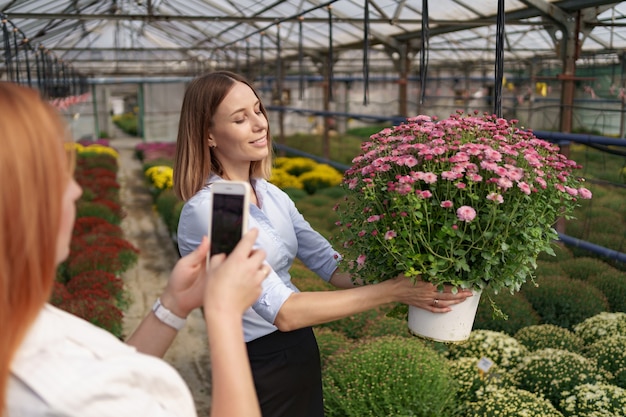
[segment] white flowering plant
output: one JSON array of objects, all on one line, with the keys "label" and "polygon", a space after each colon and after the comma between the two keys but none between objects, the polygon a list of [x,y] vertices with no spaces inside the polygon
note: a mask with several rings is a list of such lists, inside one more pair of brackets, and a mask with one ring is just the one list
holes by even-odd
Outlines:
[{"label": "white flowering plant", "polygon": [[592,344],[601,339],[609,337],[622,336],[626,336],[626,312],[602,312],[586,319],[582,322],[575,325],[573,329],[576,335],[582,338],[585,343]]},{"label": "white flowering plant", "polygon": [[624,415],[626,408],[626,390],[618,386],[604,383],[598,384],[590,384],[589,383],[579,385],[573,388],[571,392],[565,392],[560,402],[560,407],[563,411],[564,415],[569,416],[602,417],[612,417]]},{"label": "white flowering plant", "polygon": [[515,381],[510,377],[511,373],[494,363],[486,373],[480,370],[478,366],[481,359],[474,357],[467,357],[463,356],[450,361],[450,371],[453,378],[457,383],[458,387],[457,397],[460,404],[466,406],[470,403],[476,402],[480,396],[487,394],[487,395],[496,390],[513,388]]},{"label": "white flowering plant", "polygon": [[517,387],[538,394],[551,401],[553,405],[558,405],[561,399],[567,397],[576,386],[583,384],[603,384],[608,382],[611,376],[607,371],[598,367],[596,361],[575,353],[558,349],[546,348],[531,353],[524,357],[513,372],[513,377],[517,382]]},{"label": "white flowering plant", "polygon": [[457,360],[463,357],[469,357],[479,359],[484,357],[489,359],[503,370],[508,371],[516,367],[528,353],[528,349],[513,337],[505,333],[482,329],[471,331],[470,337],[464,343],[448,345],[447,357],[452,360]]},{"label": "white flowering plant", "polygon": [[527,417],[563,417],[562,413],[558,411],[552,403],[541,396],[528,391],[512,387],[508,387],[485,391],[479,401],[470,404],[470,410],[468,415],[481,416],[516,417],[522,416]]},{"label": "white flowering plant", "polygon": [[538,254],[543,251],[554,254],[552,244],[558,236],[553,226],[559,217],[569,218],[579,199],[591,198],[591,193],[574,173],[580,166],[559,152],[558,146],[537,138],[532,132],[516,127],[517,122],[488,115],[465,115],[460,112],[440,121],[427,116],[412,117],[405,123],[381,131],[362,144],[362,150],[344,176],[343,185],[348,195],[336,207],[340,229],[338,236],[344,252],[343,268],[365,283],[375,283],[403,274],[410,278],[426,280],[442,288],[444,284],[481,291],[488,286],[496,292],[505,288],[515,293],[533,274]]}]

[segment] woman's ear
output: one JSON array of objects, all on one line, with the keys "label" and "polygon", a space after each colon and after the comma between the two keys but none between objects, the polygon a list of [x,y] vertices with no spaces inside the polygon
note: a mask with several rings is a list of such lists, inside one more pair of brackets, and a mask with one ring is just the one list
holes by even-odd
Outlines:
[{"label": "woman's ear", "polygon": [[208,146],[211,148],[215,148],[217,146],[215,142],[211,137],[210,134],[207,140],[208,144]]}]

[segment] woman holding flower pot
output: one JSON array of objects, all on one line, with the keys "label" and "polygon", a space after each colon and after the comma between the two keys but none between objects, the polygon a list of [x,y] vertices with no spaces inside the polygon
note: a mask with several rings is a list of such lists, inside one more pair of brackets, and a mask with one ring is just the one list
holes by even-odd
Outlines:
[{"label": "woman holding flower pot", "polygon": [[[357,286],[349,274],[340,273],[337,268],[341,257],[326,239],[313,229],[299,212],[287,194],[268,182],[272,163],[272,147],[267,114],[259,96],[249,82],[237,74],[221,71],[199,76],[189,84],[183,100],[174,167],[174,188],[178,196],[186,201],[180,216],[178,231],[178,243],[182,256],[192,251],[207,233],[209,208],[211,201],[211,184],[224,179],[245,181],[251,184],[250,226],[259,229],[258,246],[264,249],[268,255],[266,260],[272,271],[264,283],[261,296],[244,315],[244,331],[257,392],[264,417],[293,416],[314,417],[323,415],[320,360],[316,341],[311,326],[335,320],[392,302],[409,304],[438,313],[448,312],[451,306],[462,302],[472,294],[468,291],[452,292],[449,287],[441,291],[427,282],[413,282],[400,275],[391,280],[374,285]],[[327,292],[300,292],[291,281],[289,270],[296,257],[323,279],[342,290]]]},{"label": "woman holding flower pot", "polygon": [[260,416],[242,336],[241,314],[259,296],[261,283],[269,271],[263,264],[264,252],[251,249],[258,233],[251,230],[226,261],[223,255],[212,257],[210,274],[205,273],[206,257],[209,245],[206,239],[195,250],[176,264],[167,286],[154,310],[148,314],[128,341],[142,353],[109,333],[79,318],[47,304],[55,279],[56,267],[68,256],[75,215],[75,203],[83,191],[72,177],[74,145],[65,141],[67,128],[52,106],[42,101],[36,91],[7,82],[0,82],[0,125],[4,129],[0,154],[0,174],[7,180],[0,190],[0,320],[0,416],[36,416],[43,415],[93,417],[140,415],[194,417],[196,413],[194,402],[182,378],[172,367],[156,357],[164,354],[192,309],[204,305],[215,380],[211,416]]}]

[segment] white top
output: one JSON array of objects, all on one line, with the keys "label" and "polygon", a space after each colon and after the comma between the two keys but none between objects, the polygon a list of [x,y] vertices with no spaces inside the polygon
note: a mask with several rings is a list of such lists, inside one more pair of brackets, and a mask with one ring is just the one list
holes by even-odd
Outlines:
[{"label": "white top", "polygon": [[161,359],[139,353],[132,347],[122,342],[110,333],[79,318],[47,304],[34,323],[12,361],[7,396],[7,417],[61,416],[92,417],[111,417],[164,416],[197,417],[192,396],[187,386],[175,369]]},{"label": "white top", "polygon": [[[311,270],[324,280],[329,281],[338,265],[341,256],[322,235],[313,229],[303,217],[287,194],[276,186],[262,179],[257,179],[252,182],[260,207],[250,203],[249,228],[259,228],[256,246],[264,249],[267,255],[266,260],[273,270],[262,284],[262,295],[245,313],[243,318],[245,342],[250,341],[271,333],[277,329],[273,324],[280,309],[289,296],[299,291],[292,282],[289,271],[295,258],[299,259]],[[181,212],[177,233],[179,251],[183,256],[194,250],[208,232],[208,216],[212,200],[210,183],[222,180],[219,176],[213,175],[207,180],[207,185],[186,202]]]}]

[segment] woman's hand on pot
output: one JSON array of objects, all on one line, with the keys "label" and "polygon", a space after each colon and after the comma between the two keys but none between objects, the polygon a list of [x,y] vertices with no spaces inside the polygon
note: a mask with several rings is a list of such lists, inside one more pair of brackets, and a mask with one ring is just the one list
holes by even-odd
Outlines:
[{"label": "woman's hand on pot", "polygon": [[398,302],[424,309],[436,313],[444,313],[450,311],[452,306],[462,302],[469,297],[473,296],[472,290],[466,289],[456,289],[453,286],[445,285],[443,291],[439,291],[435,285],[417,278],[415,282],[403,275],[399,276],[391,280],[394,286],[394,293]]}]

